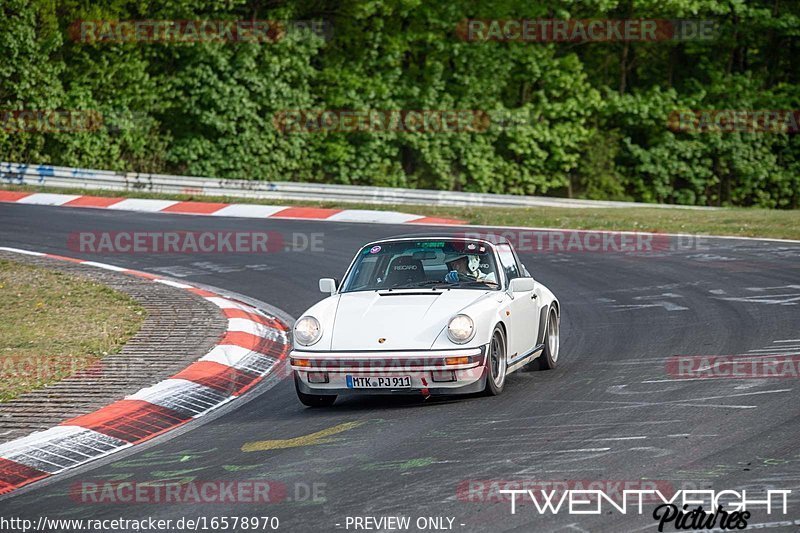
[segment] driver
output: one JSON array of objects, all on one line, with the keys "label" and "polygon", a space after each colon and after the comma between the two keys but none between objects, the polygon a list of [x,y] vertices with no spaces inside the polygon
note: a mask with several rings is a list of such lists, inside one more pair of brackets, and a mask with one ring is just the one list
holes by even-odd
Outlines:
[{"label": "driver", "polygon": [[451,283],[457,283],[459,281],[459,275],[464,276],[479,281],[483,281],[496,282],[496,275],[492,272],[486,274],[480,270],[481,260],[479,255],[465,255],[447,262],[446,261],[449,271],[445,277],[445,281]]}]

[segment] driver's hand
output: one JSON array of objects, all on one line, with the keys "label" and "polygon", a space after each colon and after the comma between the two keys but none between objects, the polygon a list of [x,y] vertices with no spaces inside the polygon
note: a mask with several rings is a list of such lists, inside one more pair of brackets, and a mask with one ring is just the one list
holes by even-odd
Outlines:
[{"label": "driver's hand", "polygon": [[458,283],[459,281],[459,276],[457,271],[455,270],[450,270],[445,277],[445,281],[449,283]]}]

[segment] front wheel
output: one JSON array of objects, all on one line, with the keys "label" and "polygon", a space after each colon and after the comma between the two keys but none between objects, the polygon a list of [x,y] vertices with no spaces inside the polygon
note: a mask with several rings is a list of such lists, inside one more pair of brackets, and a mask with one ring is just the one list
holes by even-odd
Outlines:
[{"label": "front wheel", "polygon": [[507,364],[505,336],[501,327],[496,326],[492,336],[492,339],[488,347],[486,366],[487,372],[486,383],[484,391],[487,395],[492,396],[498,395],[503,391],[506,376]]},{"label": "front wheel", "polygon": [[308,394],[301,391],[298,384],[299,379],[295,374],[295,385],[298,398],[303,405],[310,407],[329,407],[333,405],[337,398],[337,395],[322,395]]},{"label": "front wheel", "polygon": [[538,370],[548,370],[557,368],[560,345],[560,320],[555,310],[551,309],[549,312],[548,319],[546,323],[546,332],[544,340],[544,348],[542,353],[537,359],[539,363]]}]

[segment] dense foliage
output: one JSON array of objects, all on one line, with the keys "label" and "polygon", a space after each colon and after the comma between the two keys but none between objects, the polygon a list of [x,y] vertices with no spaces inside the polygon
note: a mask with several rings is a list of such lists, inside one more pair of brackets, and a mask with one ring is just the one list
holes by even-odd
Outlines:
[{"label": "dense foliage", "polygon": [[[752,205],[797,208],[800,201],[800,135],[782,132],[681,132],[666,127],[676,110],[800,110],[800,3],[792,0],[454,0],[436,1],[414,0],[163,0],[110,0],[101,4],[87,0],[0,0],[0,112],[19,110],[94,110],[103,115],[102,127],[76,132],[0,131],[0,160],[260,180],[290,180],[611,199],[706,205]],[[464,40],[457,29],[464,19],[713,19],[717,25],[712,39],[647,42],[521,42]],[[78,20],[321,20],[330,25],[332,35],[296,28],[273,42],[134,43],[83,42],[70,36],[69,23]],[[488,127],[470,131],[420,133],[396,130],[307,133],[287,132],[276,126],[276,112],[310,110],[478,110],[490,116]]]}]

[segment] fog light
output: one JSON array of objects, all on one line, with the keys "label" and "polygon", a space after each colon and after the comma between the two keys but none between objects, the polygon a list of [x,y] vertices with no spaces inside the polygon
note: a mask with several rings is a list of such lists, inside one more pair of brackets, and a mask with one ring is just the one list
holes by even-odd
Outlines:
[{"label": "fog light", "polygon": [[309,383],[328,383],[329,381],[328,372],[308,372],[307,376]]},{"label": "fog light", "polygon": [[432,380],[435,382],[449,382],[456,381],[455,371],[432,371],[431,374]]}]

